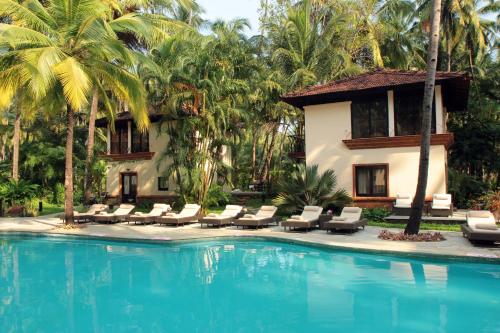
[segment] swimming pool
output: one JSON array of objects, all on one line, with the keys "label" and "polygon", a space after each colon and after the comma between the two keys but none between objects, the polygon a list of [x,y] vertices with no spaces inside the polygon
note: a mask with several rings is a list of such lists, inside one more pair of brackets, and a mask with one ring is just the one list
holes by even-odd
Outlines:
[{"label": "swimming pool", "polygon": [[363,253],[339,251],[254,239],[229,239],[187,243],[155,244],[74,238],[37,237],[0,234],[0,332],[352,332],[500,332],[500,265],[414,259]]}]

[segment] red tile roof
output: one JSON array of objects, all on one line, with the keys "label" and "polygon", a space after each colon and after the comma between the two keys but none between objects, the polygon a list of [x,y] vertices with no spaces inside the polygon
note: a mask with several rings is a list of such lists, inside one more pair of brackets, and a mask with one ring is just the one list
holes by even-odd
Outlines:
[{"label": "red tile roof", "polygon": [[[387,69],[380,69],[356,76],[306,88],[298,91],[292,92],[282,96],[282,100],[290,104],[301,107],[309,104],[301,99],[303,98],[309,101],[311,96],[326,95],[332,96],[359,91],[382,88],[389,88],[399,86],[424,83],[426,78],[426,71],[407,71]],[[467,74],[460,72],[437,72],[436,79],[437,82],[452,80],[468,80]]]},{"label": "red tile roof", "polygon": [[[326,84],[312,86],[305,89],[290,93],[283,96],[285,98],[290,97],[308,96],[329,93],[353,91],[384,87],[389,87],[426,82],[426,71],[407,71],[383,69],[365,73],[357,76],[330,82]],[[466,74],[458,72],[437,72],[436,80],[441,80],[462,77]]]}]

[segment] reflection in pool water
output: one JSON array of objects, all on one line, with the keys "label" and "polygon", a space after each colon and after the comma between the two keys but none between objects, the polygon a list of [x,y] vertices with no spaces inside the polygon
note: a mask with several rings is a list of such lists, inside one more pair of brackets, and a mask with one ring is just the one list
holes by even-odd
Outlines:
[{"label": "reflection in pool water", "polygon": [[500,265],[418,260],[352,252],[331,251],[283,243],[253,240],[226,240],[164,245],[116,242],[93,240],[0,235],[0,332],[319,332],[500,332]]}]

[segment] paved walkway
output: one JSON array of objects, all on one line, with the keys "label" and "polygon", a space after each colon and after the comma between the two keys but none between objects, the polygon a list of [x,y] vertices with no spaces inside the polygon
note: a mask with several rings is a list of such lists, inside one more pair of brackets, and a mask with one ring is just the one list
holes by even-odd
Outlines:
[{"label": "paved walkway", "polygon": [[0,218],[0,232],[23,232],[48,233],[126,239],[164,241],[198,239],[220,237],[267,237],[341,248],[388,252],[407,254],[422,254],[440,256],[455,256],[475,258],[487,258],[500,262],[500,247],[479,247],[473,246],[457,232],[442,232],[447,241],[426,243],[387,241],[380,240],[377,236],[382,228],[376,227],[368,227],[363,231],[348,235],[338,234],[328,234],[324,231],[316,230],[308,233],[296,232],[284,232],[281,227],[273,227],[256,230],[248,229],[244,230],[231,227],[218,229],[208,228],[201,228],[199,224],[193,224],[178,228],[153,225],[146,226],[123,223],[112,225],[88,224],[80,228],[70,229],[62,228],[63,224],[59,218],[49,216],[36,218]]}]

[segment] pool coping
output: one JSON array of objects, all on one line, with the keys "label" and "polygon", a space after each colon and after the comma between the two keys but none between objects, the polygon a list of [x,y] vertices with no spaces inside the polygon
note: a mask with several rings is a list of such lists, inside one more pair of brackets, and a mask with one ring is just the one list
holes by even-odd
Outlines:
[{"label": "pool coping", "polygon": [[167,237],[147,238],[106,235],[90,234],[78,234],[61,231],[54,232],[48,231],[36,231],[0,230],[0,235],[11,234],[20,236],[25,235],[40,237],[66,238],[73,239],[105,240],[117,242],[122,242],[150,244],[161,244],[165,245],[169,244],[184,243],[234,239],[255,240],[266,240],[290,244],[295,244],[315,248],[370,254],[390,256],[413,259],[426,260],[439,260],[457,262],[496,264],[500,265],[500,257],[490,256],[468,255],[456,255],[433,253],[420,250],[416,250],[416,252],[401,251],[386,249],[372,249],[355,247],[346,245],[321,243],[313,240],[291,238],[284,235],[252,235],[248,234],[238,235],[215,235],[211,236],[201,235],[177,239],[172,239]]}]

